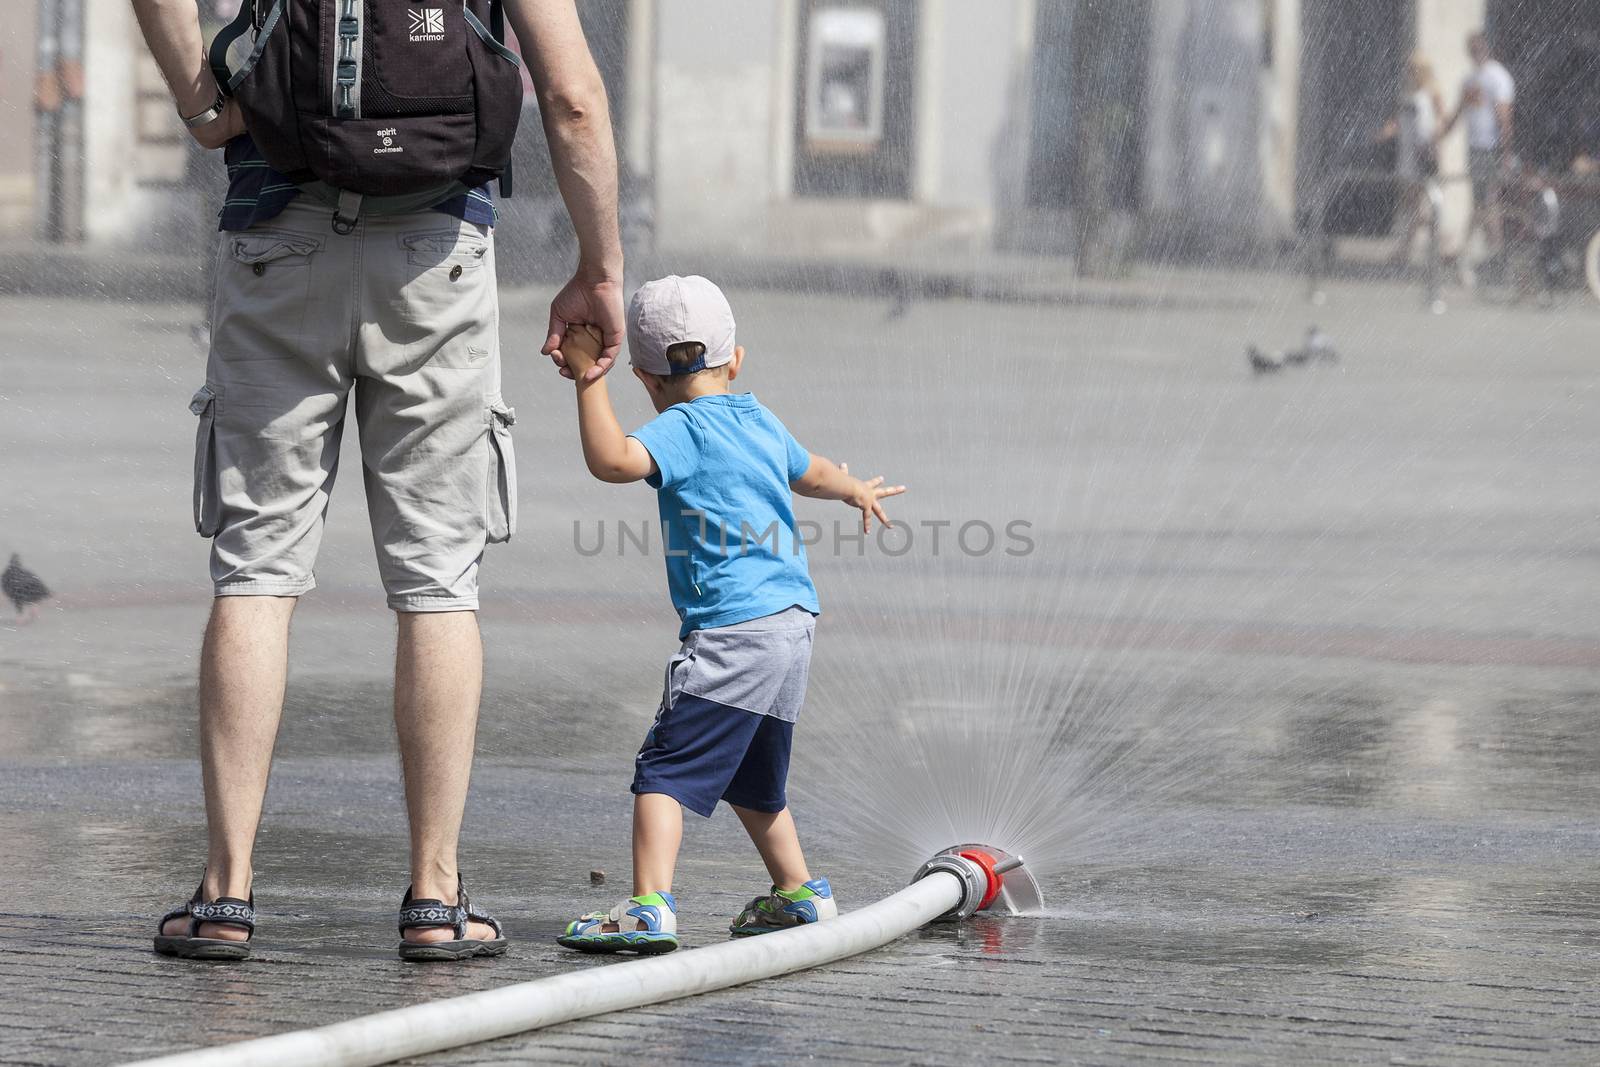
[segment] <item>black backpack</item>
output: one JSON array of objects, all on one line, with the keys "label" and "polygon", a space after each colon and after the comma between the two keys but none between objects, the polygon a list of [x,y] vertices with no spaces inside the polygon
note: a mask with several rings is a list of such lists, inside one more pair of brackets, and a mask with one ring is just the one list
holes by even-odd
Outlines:
[{"label": "black backpack", "polygon": [[334,208],[334,229],[350,233],[362,212],[382,215],[421,210],[498,177],[508,196],[510,159],[522,103],[521,62],[504,43],[502,0],[243,0],[239,15],[213,41],[208,58],[222,92],[238,100],[247,128],[269,166]]}]

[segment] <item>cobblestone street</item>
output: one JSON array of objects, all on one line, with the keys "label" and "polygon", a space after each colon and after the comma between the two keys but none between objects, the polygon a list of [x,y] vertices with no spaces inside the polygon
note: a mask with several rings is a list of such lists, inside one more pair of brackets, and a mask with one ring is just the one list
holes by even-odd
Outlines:
[{"label": "cobblestone street", "polygon": [[[882,799],[851,765],[829,776],[830,746],[901,761],[892,714],[921,715],[944,664],[1071,664],[1092,649],[1095,685],[1112,694],[1168,677],[1183,727],[1128,711],[1126,773],[1181,772],[1122,850],[1114,837],[1081,856],[1048,856],[1045,915],[931,927],[879,951],[812,972],[444,1053],[416,1063],[1591,1063],[1600,1057],[1600,731],[1600,554],[1600,399],[1594,311],[1465,307],[1438,319],[1375,287],[1335,284],[1320,322],[1340,346],[1341,364],[1252,381],[1242,353],[1249,338],[1298,339],[1307,325],[1296,281],[1240,276],[1243,305],[1123,309],[919,302],[897,319],[881,301],[732,292],[753,388],[811,448],[912,485],[896,518],[1031,516],[1042,552],[1034,560],[815,555],[823,608],[813,693],[797,738],[796,809],[814,861],[850,908],[894,891],[912,872],[869,830]],[[256,868],[262,922],[255,959],[238,966],[193,966],[151,954],[154,918],[193,890],[204,852],[192,674],[209,595],[204,546],[189,523],[190,395],[203,373],[188,305],[3,298],[0,549],[19,552],[57,591],[37,623],[0,634],[0,1064],[100,1065],[301,1027],[603,963],[555,947],[560,926],[626,885],[631,756],[651,716],[674,626],[655,556],[576,553],[573,523],[648,520],[654,500],[590,481],[581,469],[567,390],[535,352],[545,292],[507,297],[506,396],[517,407],[523,529],[484,561],[487,686],[461,863],[475,899],[504,918],[515,941],[507,959],[447,967],[404,966],[392,954],[407,842],[388,706],[391,622],[378,590],[355,462],[341,472],[314,592],[296,615],[288,702]],[[679,887],[686,945],[709,944],[764,882],[734,818],[690,824]],[[1073,594],[1062,621],[1029,599],[1047,579]],[[644,415],[642,392],[623,374],[615,391],[625,424]],[[855,704],[865,664],[884,662],[885,691]],[[835,517],[806,501],[802,518]]]}]

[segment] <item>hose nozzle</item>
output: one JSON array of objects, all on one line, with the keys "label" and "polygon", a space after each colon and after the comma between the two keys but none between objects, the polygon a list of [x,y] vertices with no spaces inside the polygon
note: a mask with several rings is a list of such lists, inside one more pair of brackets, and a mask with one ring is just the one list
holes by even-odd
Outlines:
[{"label": "hose nozzle", "polygon": [[1027,871],[1022,857],[991,846],[967,844],[950,847],[937,854],[920,868],[912,881],[917,881],[938,870],[950,874],[962,885],[962,896],[957,906],[940,918],[958,921],[968,919],[980,911],[988,910],[998,899],[1010,915],[1024,914],[1042,909],[1043,900],[1037,883]]}]

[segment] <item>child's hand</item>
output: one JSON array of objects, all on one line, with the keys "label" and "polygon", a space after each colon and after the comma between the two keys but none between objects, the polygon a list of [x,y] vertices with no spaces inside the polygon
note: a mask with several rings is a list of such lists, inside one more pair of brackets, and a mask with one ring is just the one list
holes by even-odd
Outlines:
[{"label": "child's hand", "polygon": [[572,324],[567,327],[560,349],[567,366],[577,380],[582,381],[587,371],[596,364],[603,347],[603,340],[597,328],[584,324]]},{"label": "child's hand", "polygon": [[[852,478],[853,487],[850,495],[844,498],[844,502],[862,511],[863,533],[870,532],[872,516],[876,516],[886,528],[892,528],[892,523],[880,504],[882,498],[904,494],[906,486],[883,486],[884,478],[880,476],[868,481]],[[848,475],[848,464],[840,463],[840,470]]]}]

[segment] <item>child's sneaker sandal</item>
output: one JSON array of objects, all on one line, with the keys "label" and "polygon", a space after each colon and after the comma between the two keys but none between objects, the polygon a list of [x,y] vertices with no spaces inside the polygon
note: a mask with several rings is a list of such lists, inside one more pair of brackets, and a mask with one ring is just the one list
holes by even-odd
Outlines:
[{"label": "child's sneaker sandal", "polygon": [[[672,894],[658,892],[630,898],[621,902],[608,912],[588,913],[569,923],[564,934],[556,939],[561,946],[589,953],[617,953],[662,954],[676,949],[680,943],[676,930],[676,901]],[[612,931],[604,930],[607,925],[616,926]]]},{"label": "child's sneaker sandal", "polygon": [[816,878],[791,891],[781,890],[774,886],[769,895],[755,898],[729,926],[730,934],[736,937],[754,935],[837,918],[837,907],[827,878]]}]

